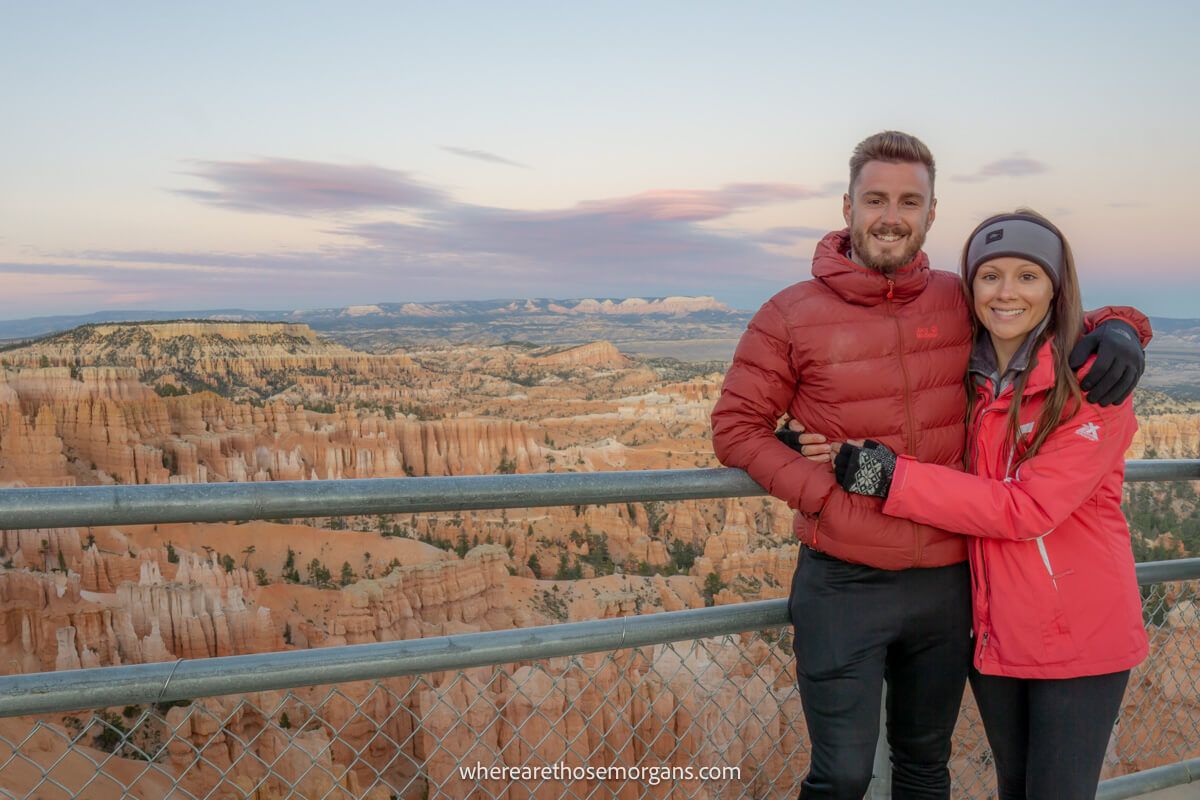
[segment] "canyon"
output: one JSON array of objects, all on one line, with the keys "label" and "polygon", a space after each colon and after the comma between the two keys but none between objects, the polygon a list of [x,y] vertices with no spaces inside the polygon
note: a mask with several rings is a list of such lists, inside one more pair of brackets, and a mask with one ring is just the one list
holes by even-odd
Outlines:
[{"label": "canyon", "polygon": [[[0,487],[233,482],[712,467],[708,418],[723,376],[710,365],[634,358],[602,340],[579,345],[428,344],[374,353],[335,343],[296,322],[171,321],[90,325],[0,351]],[[214,657],[395,640],[686,609],[785,596],[797,555],[788,508],[770,497],[289,520],[0,531],[0,670],[9,674]],[[300,796],[384,796],[378,776],[399,787],[423,774],[431,797],[474,797],[455,764],[587,763],[589,754],[607,753],[605,764],[740,764],[747,775],[762,766],[786,785],[803,773],[804,761],[782,757],[804,741],[785,635],[776,641],[757,636],[611,653],[340,687],[330,700],[328,687],[199,700],[165,710],[155,732],[167,748],[161,760],[193,794],[285,796],[290,784]],[[1140,394],[1140,430],[1126,457],[1195,458],[1200,449],[1200,404]],[[1127,702],[1200,711],[1200,699],[1184,689],[1200,680],[1200,665],[1170,656],[1141,678]],[[1200,629],[1187,597],[1179,596],[1158,630],[1157,648],[1200,647]],[[1110,774],[1150,766],[1131,730],[1115,741]],[[33,720],[2,720],[0,736],[16,742]],[[113,756],[104,770],[136,776],[136,763]],[[145,774],[142,796],[154,797],[161,775]],[[61,752],[51,741],[34,760],[47,764]],[[696,784],[697,796],[721,796],[718,787]],[[69,714],[45,722],[70,731]],[[506,797],[534,796],[516,783]]]}]

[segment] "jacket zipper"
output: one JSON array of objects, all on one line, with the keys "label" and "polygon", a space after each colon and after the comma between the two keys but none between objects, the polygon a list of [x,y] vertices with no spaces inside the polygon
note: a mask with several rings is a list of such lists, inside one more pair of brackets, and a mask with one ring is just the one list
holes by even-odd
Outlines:
[{"label": "jacket zipper", "polygon": [[972,460],[967,468],[972,469],[983,462],[983,457],[980,432],[982,428],[983,420],[987,413],[996,409],[990,407],[984,407],[976,418],[974,434],[974,440],[972,444]]},{"label": "jacket zipper", "polygon": [[982,631],[981,651],[987,647],[989,641],[991,608],[990,581],[986,556],[983,541],[977,541],[972,543],[976,550],[980,576],[984,588],[983,593],[986,603],[987,619],[982,620],[983,633]]},{"label": "jacket zipper", "polygon": [[[985,658],[990,636],[990,585],[986,555],[982,541],[973,541],[969,544],[973,549],[978,567],[976,579],[981,585],[981,592],[984,597],[987,617],[980,619],[981,624],[979,634],[979,656],[981,664]],[[971,450],[971,461],[967,466],[968,472],[973,472],[975,467],[983,461],[981,449],[983,423],[987,413],[996,410],[994,406],[995,396],[978,407],[972,422],[968,443]]]},{"label": "jacket zipper", "polygon": [[1035,539],[1040,556],[1049,578],[1056,592],[1058,591],[1057,580],[1050,561],[1047,549],[1044,543],[1044,538],[1045,534]]},{"label": "jacket zipper", "polygon": [[994,405],[998,398],[993,393],[985,393],[985,401],[976,406],[977,410],[972,421],[968,437],[967,446],[971,448],[971,460],[967,465],[967,470],[971,471],[978,464],[982,462],[982,456],[981,450],[983,420],[987,413],[997,410]]},{"label": "jacket zipper", "polygon": [[[915,456],[915,424],[912,407],[911,382],[904,357],[902,329],[893,305],[894,293],[894,283],[893,279],[887,279],[888,290],[886,296],[888,312],[894,321],[897,337],[897,352],[904,383],[904,396],[907,426],[907,444],[909,453]],[[913,531],[915,551],[913,565],[920,565],[922,554],[921,539],[917,531],[916,523],[909,523]]]}]

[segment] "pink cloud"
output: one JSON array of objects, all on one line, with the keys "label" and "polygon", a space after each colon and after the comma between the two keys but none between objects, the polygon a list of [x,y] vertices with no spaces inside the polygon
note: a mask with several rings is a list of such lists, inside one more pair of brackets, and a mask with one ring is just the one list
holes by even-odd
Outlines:
[{"label": "pink cloud", "polygon": [[974,183],[983,181],[996,177],[1023,177],[1045,173],[1049,171],[1049,167],[1042,162],[1019,155],[1015,155],[1010,157],[999,159],[984,165],[977,172],[970,174],[953,176],[953,180],[960,182]]},{"label": "pink cloud", "polygon": [[622,198],[581,202],[576,207],[553,213],[563,216],[602,215],[619,216],[634,219],[669,221],[705,221],[720,218],[744,209],[764,205],[829,196],[828,189],[816,190],[793,184],[767,183],[740,183],[727,185],[717,190],[653,190]]},{"label": "pink cloud", "polygon": [[419,207],[435,206],[443,200],[443,193],[415,179],[405,172],[369,165],[346,165],[278,158],[241,162],[219,161],[198,161],[196,171],[185,173],[217,185],[215,189],[179,189],[175,193],[209,204],[238,210],[300,215],[321,212],[343,212],[374,208]]}]

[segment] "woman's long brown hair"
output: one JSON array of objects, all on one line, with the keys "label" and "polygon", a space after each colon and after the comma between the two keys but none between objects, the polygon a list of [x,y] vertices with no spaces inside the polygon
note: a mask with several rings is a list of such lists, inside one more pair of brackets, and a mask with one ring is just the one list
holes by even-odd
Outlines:
[{"label": "woman's long brown hair", "polygon": [[[1072,251],[1065,237],[1046,217],[1028,208],[1019,208],[1014,212],[1040,220],[1058,235],[1063,245],[1064,262],[1058,289],[1049,310],[1050,321],[1038,338],[1027,369],[1019,376],[1013,388],[1014,397],[1008,413],[1007,436],[1009,451],[1014,456],[1011,463],[1014,468],[1033,456],[1055,428],[1079,409],[1082,399],[1078,379],[1069,365],[1069,354],[1080,336],[1083,328],[1083,313],[1079,286]],[[1055,372],[1055,381],[1034,429],[1034,436],[1027,446],[1020,447],[1020,410],[1026,383],[1037,362],[1038,349],[1047,341],[1051,341]],[[961,273],[971,314],[973,335],[978,336],[981,326],[974,312],[975,300],[973,287],[968,279],[967,255],[969,246],[976,233],[1002,215],[995,215],[980,223],[967,239],[961,256]],[[969,434],[976,404],[976,389],[972,375],[968,374],[965,379],[967,396],[967,429]],[[970,440],[964,455],[964,465],[969,471],[972,449]]]}]

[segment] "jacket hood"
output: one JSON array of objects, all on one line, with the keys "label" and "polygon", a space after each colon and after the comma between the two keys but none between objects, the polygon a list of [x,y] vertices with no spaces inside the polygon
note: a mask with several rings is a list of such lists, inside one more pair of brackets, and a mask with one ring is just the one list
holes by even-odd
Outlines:
[{"label": "jacket hood", "polygon": [[892,302],[905,303],[919,296],[930,280],[928,256],[921,250],[910,262],[889,275],[858,265],[847,257],[851,244],[849,228],[827,234],[817,245],[813,260],[812,273],[815,278],[830,288],[845,301],[857,305],[872,306],[886,302],[889,290],[888,279],[892,281]]},{"label": "jacket hood", "polygon": [[989,380],[997,387],[996,392],[1000,393],[1028,369],[1038,346],[1038,339],[1050,322],[1051,317],[1048,313],[1039,324],[1027,336],[1009,362],[1003,375],[1000,374],[997,355],[987,329],[982,324],[978,325],[974,344],[967,371],[974,375],[976,380]]},{"label": "jacket hood", "polygon": [[[1037,360],[1026,386],[1026,393],[1050,391],[1054,386],[1057,378],[1057,371],[1054,359],[1056,350],[1053,338],[1041,344],[1037,351]],[[1088,374],[1096,360],[1096,356],[1092,354],[1079,369],[1075,370],[1076,379]]]}]

